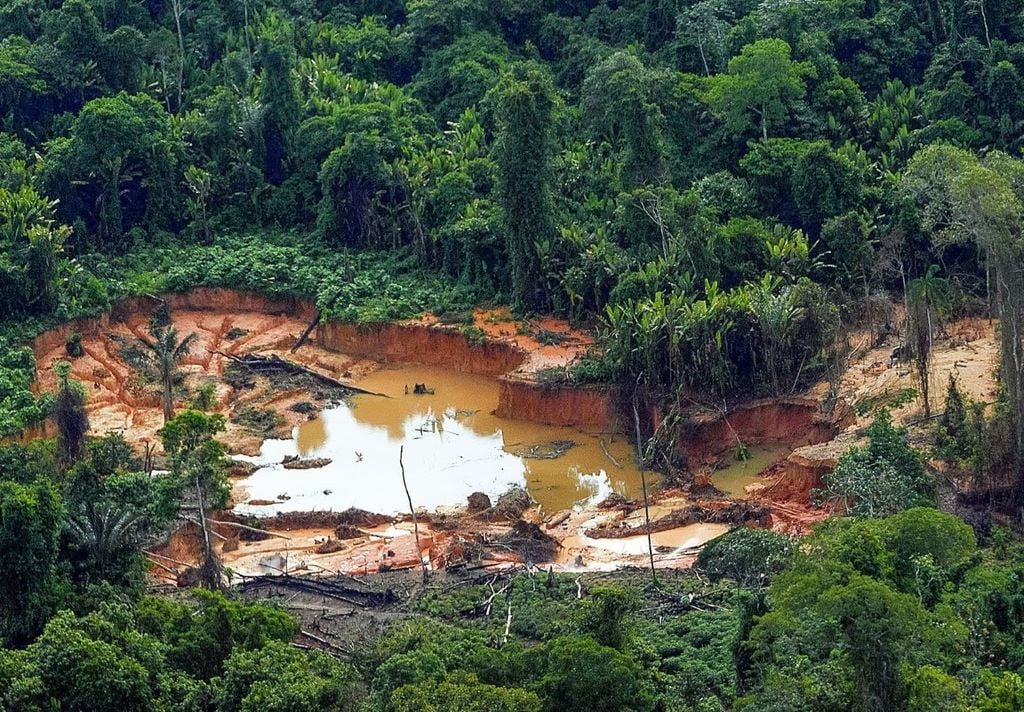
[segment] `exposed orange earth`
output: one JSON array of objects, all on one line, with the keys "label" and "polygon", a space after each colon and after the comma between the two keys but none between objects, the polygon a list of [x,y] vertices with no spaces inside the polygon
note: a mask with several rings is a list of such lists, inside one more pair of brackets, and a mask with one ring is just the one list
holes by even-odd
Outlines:
[{"label": "exposed orange earth", "polygon": [[[614,393],[607,389],[541,385],[535,376],[542,370],[568,367],[594,344],[590,335],[552,317],[525,323],[514,320],[507,310],[476,309],[472,325],[444,325],[434,316],[376,327],[321,323],[297,353],[289,352],[316,314],[311,304],[295,300],[275,300],[232,290],[200,289],[184,295],[163,295],[179,335],[196,334],[197,340],[184,364],[188,391],[207,379],[215,382],[219,409],[229,416],[244,407],[271,408],[280,416],[280,436],[313,415],[288,409],[303,400],[319,409],[326,405],[304,389],[281,389],[259,377],[254,388],[236,391],[221,379],[230,356],[273,353],[345,382],[359,380],[387,363],[420,363],[499,378],[500,394],[495,415],[607,433],[625,430]],[[744,507],[767,512],[760,524],[800,534],[828,514],[810,506],[810,492],[871,419],[853,414],[852,404],[916,384],[904,365],[889,366],[890,344],[856,352],[840,383],[836,409],[827,415],[818,412],[828,386],[822,383],[803,398],[756,402],[730,411],[728,424],[713,410],[696,417],[693,432],[679,446],[696,472],[694,492],[667,490],[655,493],[652,522],[670,518],[691,504],[719,507],[723,500],[703,487],[714,481],[711,471],[740,438],[745,444],[798,450],[760,473],[752,473]],[[538,525],[522,532],[513,521],[470,515],[455,501],[448,512],[421,513],[420,554],[434,567],[472,559],[491,565],[522,561],[524,556],[499,542],[517,532],[528,538],[539,532],[556,543],[551,565],[563,569],[645,563],[646,551],[639,505],[542,513],[528,509],[521,521]],[[92,434],[120,431],[132,444],[157,443],[162,418],[157,395],[121,357],[124,347],[146,337],[155,299],[139,298],[124,302],[103,318],[77,320],[37,337],[33,344],[38,364],[37,388],[44,390],[56,387],[55,362],[71,360],[73,377],[86,385]],[[347,538],[337,539],[334,519],[326,514],[294,518],[284,515],[266,523],[275,536],[248,542],[236,526],[218,525],[218,548],[226,566],[243,575],[326,569],[350,573],[420,565],[408,517],[347,530]],[[932,392],[941,398],[948,373],[956,372],[964,389],[977,399],[992,400],[996,347],[991,324],[976,319],[951,325],[946,339],[936,345]],[[688,566],[701,544],[729,527],[689,523],[657,529],[658,566]],[[153,575],[173,578],[198,557],[193,533],[187,524],[153,553]],[[264,436],[231,422],[223,439],[232,453],[256,454]],[[69,360],[64,344],[71,333],[81,333],[85,356]],[[593,539],[588,533],[593,527],[613,528],[617,543]],[[894,412],[899,423],[914,419],[920,406],[912,402]],[[215,515],[225,522],[237,518],[227,512]]]},{"label": "exposed orange earth", "polygon": [[[506,373],[521,377],[545,368],[568,366],[592,345],[592,338],[563,321],[547,318],[532,327],[560,335],[561,343],[549,346],[538,342],[535,331],[520,333],[507,310],[475,310],[473,325],[487,334],[487,343],[479,349],[466,348],[466,340],[457,327],[446,327],[434,316],[386,325],[369,336],[365,328],[342,324],[324,324],[296,353],[289,353],[314,313],[312,306],[298,301],[277,301],[230,290],[200,288],[186,295],[166,295],[173,325],[181,338],[194,333],[197,338],[183,364],[187,391],[206,380],[216,380],[218,401],[224,409],[236,410],[245,406],[273,407],[285,420],[282,433],[305,418],[286,407],[300,400],[310,400],[309,394],[298,392],[258,392],[237,400],[232,388],[219,380],[229,360],[224,354],[236,356],[249,353],[279,355],[346,382],[361,376],[388,360],[406,360],[466,368],[478,373]],[[71,361],[72,377],[87,385],[91,433],[98,436],[116,430],[132,443],[157,442],[162,420],[157,391],[144,385],[137,372],[123,360],[121,350],[148,338],[148,323],[156,300],[142,298],[125,301],[116,314],[97,319],[80,319],[38,336],[33,344],[37,362],[37,390],[55,390],[58,378],[53,368],[58,361]],[[224,440],[232,452],[253,454],[261,443],[238,426],[230,423]],[[85,356],[69,359],[64,345],[68,335],[80,333]],[[358,341],[360,347],[337,352],[348,341]]]}]

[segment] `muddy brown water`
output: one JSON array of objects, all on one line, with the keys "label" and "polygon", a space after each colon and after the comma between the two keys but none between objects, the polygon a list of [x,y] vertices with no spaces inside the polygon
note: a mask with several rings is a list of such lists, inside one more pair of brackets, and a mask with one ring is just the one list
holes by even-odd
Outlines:
[{"label": "muddy brown water", "polygon": [[[404,464],[413,505],[430,509],[445,505],[463,504],[470,493],[482,490],[494,500],[512,485],[524,486],[546,513],[597,502],[613,492],[632,498],[640,496],[640,477],[630,444],[621,436],[587,434],[577,430],[496,417],[492,413],[498,403],[499,383],[492,377],[466,374],[436,367],[405,365],[379,369],[357,382],[360,387],[386,396],[360,395],[295,428],[291,439],[265,440],[260,455],[248,460],[263,466],[243,482],[237,495],[239,512],[263,515],[284,511],[344,510],[350,506],[386,514],[408,511],[399,468],[399,447],[404,447]],[[280,463],[287,455],[332,459],[331,464],[315,469],[287,470]],[[572,441],[576,444],[554,459],[523,456],[554,441]],[[426,384],[434,393],[423,395],[412,393],[416,383]],[[247,500],[273,501],[268,505],[248,505]]]},{"label": "muddy brown water", "polygon": [[790,449],[780,446],[765,446],[749,448],[749,457],[745,460],[739,460],[734,457],[715,470],[712,476],[712,483],[722,492],[735,498],[745,498],[747,494],[744,488],[753,483],[760,481],[759,474],[773,464],[787,457],[790,453]]}]

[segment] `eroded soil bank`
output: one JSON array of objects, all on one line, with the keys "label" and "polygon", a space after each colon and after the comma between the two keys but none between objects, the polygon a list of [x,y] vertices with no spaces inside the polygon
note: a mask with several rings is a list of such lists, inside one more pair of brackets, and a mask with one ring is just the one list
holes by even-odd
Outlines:
[{"label": "eroded soil bank", "polygon": [[[316,314],[311,304],[295,300],[277,300],[231,290],[202,289],[186,294],[127,300],[103,317],[72,322],[35,339],[39,388],[55,387],[54,363],[68,358],[64,344],[72,333],[80,333],[85,355],[71,360],[73,377],[87,384],[92,432],[120,431],[134,444],[157,443],[161,417],[155,392],[126,361],[126,351],[147,335],[150,313],[163,300],[180,335],[195,333],[198,339],[184,366],[187,391],[206,381],[215,384],[217,407],[232,420],[224,439],[232,452],[256,457],[267,437],[300,437],[308,446],[296,455],[316,457],[317,416],[338,395],[307,381],[289,382],[226,371],[233,358],[253,354],[281,357],[346,383],[365,383],[390,365],[415,363],[486,378],[497,402],[488,418],[509,418],[539,426],[574,428],[598,439],[602,461],[626,460],[629,449],[621,435],[623,419],[611,389],[545,385],[536,375],[546,369],[566,368],[592,345],[590,337],[554,319],[522,324],[501,310],[477,310],[471,327],[446,325],[431,317],[377,327],[322,323],[294,354],[290,351]],[[809,493],[843,450],[858,439],[868,416],[856,416],[849,405],[906,387],[910,374],[887,366],[888,344],[861,349],[844,378],[837,407],[827,416],[819,412],[825,385],[804,397],[748,403],[727,413],[700,413],[678,446],[695,473],[693,486],[683,490],[663,489],[656,492],[652,520],[659,566],[688,566],[703,542],[732,526],[768,526],[800,533],[825,514],[810,507]],[[422,514],[419,553],[434,566],[531,561],[566,569],[601,568],[643,563],[646,544],[634,490],[574,509],[565,501],[503,509],[492,495],[486,505],[453,503]],[[340,521],[338,512],[295,513],[278,506],[278,515],[260,523],[269,533],[241,535],[239,527],[220,526],[218,544],[226,564],[244,574],[323,569],[352,573],[420,565],[409,523],[403,516]],[[956,368],[971,395],[984,397],[994,386],[990,374],[995,342],[984,324],[968,324],[938,350],[936,379]],[[154,557],[166,575],[195,561],[193,535],[187,527],[178,531]],[[756,464],[737,469],[732,457],[738,442],[754,450]],[[238,466],[238,502],[247,502],[245,477],[253,468]],[[240,512],[218,514],[224,521],[241,518]],[[370,477],[390,477],[398,472],[394,472],[377,470]],[[300,478],[314,469],[289,473]],[[743,502],[724,498],[721,489]]]},{"label": "eroded soil bank", "polygon": [[[788,457],[765,470],[763,480],[748,489],[752,499],[763,502],[772,509],[776,524],[799,532],[827,516],[827,512],[811,507],[812,491],[821,486],[821,478],[834,469],[839,458],[850,448],[865,443],[865,431],[879,408],[889,409],[895,424],[909,427],[911,443],[926,451],[930,445],[929,422],[923,417],[922,402],[912,394],[920,387],[917,378],[907,363],[895,361],[890,356],[901,343],[895,336],[881,337],[865,332],[852,336],[853,353],[837,387],[836,401],[848,404],[841,430],[833,437],[819,443],[796,448]],[[995,322],[980,318],[967,318],[945,325],[933,348],[930,383],[933,413],[942,413],[945,408],[946,385],[953,377],[962,391],[977,402],[993,403],[997,396],[998,347]],[[822,383],[809,393],[808,397],[824,400],[829,385]]]}]

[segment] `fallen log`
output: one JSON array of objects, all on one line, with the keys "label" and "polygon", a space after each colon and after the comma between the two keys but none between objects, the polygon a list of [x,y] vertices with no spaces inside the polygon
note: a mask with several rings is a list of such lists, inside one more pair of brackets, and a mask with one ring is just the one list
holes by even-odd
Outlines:
[{"label": "fallen log", "polygon": [[616,466],[620,469],[623,469],[623,465],[611,455],[607,447],[603,438],[600,438],[599,442],[602,449],[607,458]]},{"label": "fallen log", "polygon": [[165,571],[173,575],[176,579],[181,576],[181,572],[174,569],[157,561],[153,560],[149,560],[149,563],[164,570]]},{"label": "fallen log", "polygon": [[371,395],[383,397],[390,397],[385,394],[370,391],[339,380],[333,377],[305,366],[296,362],[285,359],[275,354],[264,356],[255,353],[251,353],[240,356],[220,351],[214,352],[251,371],[258,373],[272,371],[286,371],[306,375],[316,380],[331,386],[357,394]]},{"label": "fallen log", "polygon": [[212,524],[233,527],[250,532],[262,534],[271,537],[275,537],[290,540],[291,537],[278,533],[245,525],[237,522],[218,520],[207,518],[207,521]]}]

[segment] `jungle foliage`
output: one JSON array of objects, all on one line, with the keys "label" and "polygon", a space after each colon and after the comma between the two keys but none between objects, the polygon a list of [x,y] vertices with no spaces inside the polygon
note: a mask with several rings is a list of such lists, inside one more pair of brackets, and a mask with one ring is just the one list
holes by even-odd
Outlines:
[{"label": "jungle foliage", "polygon": [[[490,614],[479,604],[495,592],[491,574],[454,585],[429,587],[411,602],[410,615],[371,645],[342,656],[292,646],[300,626],[289,614],[267,603],[253,604],[219,592],[199,590],[172,598],[143,593],[140,546],[174,518],[189,482],[177,466],[165,475],[146,475],[123,439],[90,440],[86,454],[70,469],[60,470],[53,441],[0,448],[0,563],[6,572],[0,603],[0,709],[137,710],[456,710],[461,712],[571,710],[1014,710],[1024,703],[1024,548],[1003,529],[983,548],[965,522],[932,508],[909,508],[885,518],[855,517],[829,519],[800,543],[774,532],[739,529],[713,542],[700,554],[695,572],[665,572],[657,589],[638,571],[580,577],[522,570],[510,575]],[[170,437],[194,464],[207,439],[193,421],[207,416],[185,412],[172,421]],[[102,538],[89,525],[104,513],[118,523]],[[891,457],[913,452],[876,435]]]},{"label": "jungle foliage", "polygon": [[[34,324],[98,310],[127,293],[215,284],[312,297],[327,317],[373,322],[487,299],[602,322],[608,363],[602,377],[641,379],[666,398],[790,392],[824,369],[833,337],[871,293],[943,281],[958,295],[982,295],[987,283],[982,254],[993,269],[1016,255],[996,212],[1011,210],[1021,183],[1011,178],[1024,135],[1024,25],[1013,1],[979,0],[969,3],[839,0],[758,4],[741,0],[534,1],[491,5],[477,0],[371,0],[349,3],[211,0],[171,0],[143,5],[87,0],[66,3],[20,0],[0,16],[0,308]],[[5,432],[31,420],[41,407],[20,390],[15,375],[3,380]],[[939,306],[930,292],[913,303],[928,322]],[[1009,187],[972,194],[971,187],[1000,179]],[[954,206],[973,217],[949,222]],[[977,171],[968,157],[990,152]]]},{"label": "jungle foliage", "polygon": [[[800,546],[772,532],[734,532],[703,551],[697,570],[655,590],[578,589],[572,579],[519,576],[507,596],[516,613],[505,643],[504,622],[459,613],[488,595],[484,585],[428,593],[416,603],[420,617],[349,661],[291,646],[298,624],[279,610],[204,591],[180,600],[143,596],[141,544],[166,531],[186,496],[213,507],[225,494],[217,415],[167,413],[171,473],[153,477],[116,436],[83,442],[81,394],[68,382],[57,395],[33,393],[34,358],[24,341],[56,321],[99,312],[122,296],[216,285],[312,299],[324,317],[364,323],[465,309],[482,301],[511,303],[521,312],[547,310],[599,326],[604,356],[591,355],[570,377],[638,382],[667,403],[793,392],[827,369],[834,341],[882,293],[905,295],[912,356],[927,410],[930,349],[940,320],[973,305],[1000,318],[1001,390],[992,411],[951,391],[936,430],[936,454],[982,483],[1008,471],[1024,477],[1024,163],[1024,17],[1016,0],[344,0],[12,0],[0,10],[0,439],[17,435],[52,412],[61,424],[61,439],[0,448],[0,709],[371,710],[1016,710],[1024,707],[1024,553],[1008,532],[997,530],[982,548],[963,521],[937,511],[921,453],[880,413],[865,445],[845,455],[819,495],[849,516],[824,523]],[[216,561],[205,583],[221,584]]]}]

